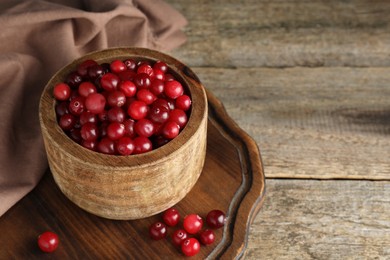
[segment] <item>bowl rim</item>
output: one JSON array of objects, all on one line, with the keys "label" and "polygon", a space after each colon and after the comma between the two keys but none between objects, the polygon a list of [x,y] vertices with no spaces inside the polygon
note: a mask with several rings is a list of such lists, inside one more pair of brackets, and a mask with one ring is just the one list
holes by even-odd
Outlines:
[{"label": "bowl rim", "polygon": [[[92,167],[105,168],[111,168],[127,170],[133,167],[141,168],[152,164],[156,164],[167,160],[182,150],[188,140],[194,136],[201,126],[203,121],[207,119],[207,96],[203,85],[193,71],[183,63],[177,59],[165,53],[155,50],[139,47],[116,47],[90,52],[74,60],[61,68],[50,78],[41,94],[39,105],[39,119],[42,132],[46,137],[48,142],[52,142],[53,145],[62,152],[66,153],[75,159]],[[52,90],[55,84],[63,81],[66,75],[72,71],[83,61],[89,59],[95,59],[99,64],[110,61],[117,58],[120,59],[130,58],[154,61],[161,60],[168,64],[169,70],[183,85],[187,90],[191,96],[192,102],[192,107],[187,124],[179,134],[178,136],[163,146],[142,154],[134,154],[126,156],[118,155],[110,155],[92,151],[83,147],[75,142],[69,137],[65,133],[58,125],[55,112],[55,100],[52,95]]]}]

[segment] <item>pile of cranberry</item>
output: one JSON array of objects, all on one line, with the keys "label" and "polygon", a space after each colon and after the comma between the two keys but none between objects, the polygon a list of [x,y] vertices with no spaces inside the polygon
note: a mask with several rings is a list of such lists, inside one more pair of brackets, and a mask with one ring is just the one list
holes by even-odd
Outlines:
[{"label": "pile of cranberry", "polygon": [[[178,228],[171,234],[171,241],[173,245],[179,248],[184,255],[189,256],[193,256],[199,253],[201,245],[209,245],[215,242],[215,232],[212,230],[218,229],[224,226],[226,221],[225,215],[221,210],[215,209],[209,212],[206,217],[206,223],[209,228],[203,229],[204,222],[202,217],[197,214],[190,214],[185,216],[182,223],[182,228]],[[167,237],[168,231],[168,227],[174,227],[178,225],[181,219],[179,212],[174,208],[170,208],[162,213],[162,221],[158,221],[152,224],[149,228],[149,233],[152,239],[159,240]]]},{"label": "pile of cranberry", "polygon": [[88,149],[106,154],[119,155],[141,154],[162,146],[177,136],[187,123],[192,101],[182,84],[169,72],[167,63],[160,61],[153,62],[145,60],[136,61],[132,59],[122,60],[117,59],[109,63],[98,64],[95,60],[86,60],[79,64],[76,70],[67,75],[64,81],[54,86],[53,91],[54,98],[57,100],[56,113],[59,125],[71,139]]}]

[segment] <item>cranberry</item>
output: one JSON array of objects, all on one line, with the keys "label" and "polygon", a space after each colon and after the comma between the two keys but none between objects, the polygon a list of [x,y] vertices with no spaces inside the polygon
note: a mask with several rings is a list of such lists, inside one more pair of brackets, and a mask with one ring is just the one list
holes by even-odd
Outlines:
[{"label": "cranberry", "polygon": [[183,110],[179,109],[173,109],[169,114],[169,120],[177,123],[178,124],[180,128],[184,128],[184,127],[187,123],[188,119],[186,114]]},{"label": "cranberry", "polygon": [[225,214],[220,210],[216,209],[209,212],[206,217],[206,222],[210,228],[217,229],[223,227],[226,221]]},{"label": "cranberry", "polygon": [[179,133],[180,131],[180,127],[176,122],[172,121],[167,121],[163,126],[161,130],[162,136],[168,139],[172,139],[176,137]]},{"label": "cranberry", "polygon": [[145,73],[138,73],[140,74],[136,74],[134,78],[134,82],[137,88],[141,89],[142,88],[149,88],[151,85],[151,80],[149,75]]},{"label": "cranberry", "polygon": [[213,243],[215,240],[215,234],[213,230],[207,229],[202,231],[201,231],[199,235],[199,239],[201,243],[205,245],[209,245]]},{"label": "cranberry", "polygon": [[115,60],[110,63],[110,70],[115,73],[119,73],[123,71],[127,70],[127,68],[125,64],[125,63],[120,60]]},{"label": "cranberry", "polygon": [[60,83],[56,85],[53,90],[53,94],[56,99],[60,101],[65,101],[69,99],[71,94],[71,89],[68,84],[62,83]]},{"label": "cranberry", "polygon": [[195,238],[188,238],[184,240],[181,245],[181,249],[184,255],[189,256],[193,256],[199,253],[200,249],[200,245],[199,241]]},{"label": "cranberry", "polygon": [[65,114],[61,116],[59,120],[59,125],[64,131],[70,130],[74,127],[76,123],[76,119],[74,115],[70,114]]},{"label": "cranberry", "polygon": [[155,129],[154,128],[154,124],[149,120],[145,118],[143,118],[135,122],[134,127],[135,132],[140,136],[149,137],[153,135]]},{"label": "cranberry", "polygon": [[93,65],[89,67],[88,68],[88,77],[93,81],[98,79],[104,75],[105,74],[105,70],[102,66],[97,64],[98,65]]},{"label": "cranberry", "polygon": [[162,217],[165,223],[169,226],[174,226],[178,224],[180,220],[180,215],[178,211],[174,208],[170,208],[165,211],[164,212]]},{"label": "cranberry", "polygon": [[162,106],[166,107],[167,110],[170,110],[170,105],[168,101],[164,99],[160,98],[156,99],[153,103],[152,106]]},{"label": "cranberry", "polygon": [[161,94],[162,92],[163,94],[164,88],[164,81],[163,81],[159,79],[155,78],[156,79],[153,79],[150,86],[150,90],[153,94],[157,96]]},{"label": "cranberry", "polygon": [[135,70],[137,65],[136,61],[132,59],[126,59],[124,62],[124,63],[129,70]]},{"label": "cranberry", "polygon": [[133,152],[135,148],[134,142],[130,137],[124,136],[119,139],[116,144],[116,149],[120,155],[131,155]]},{"label": "cranberry", "polygon": [[165,123],[168,120],[169,116],[169,110],[166,106],[162,105],[153,105],[149,112],[148,116],[153,122],[163,124],[161,123]]},{"label": "cranberry", "polygon": [[134,130],[134,126],[135,122],[133,119],[126,119],[123,124],[124,124],[125,128],[125,135],[131,138],[134,138],[136,135]]},{"label": "cranberry", "polygon": [[81,125],[83,125],[88,122],[92,123],[97,124],[98,122],[97,116],[89,111],[85,111],[81,113],[79,120]]},{"label": "cranberry", "polygon": [[95,85],[90,82],[83,82],[79,85],[78,90],[78,92],[80,96],[86,97],[90,94],[98,92],[95,86]]},{"label": "cranberry", "polygon": [[86,79],[88,76],[88,68],[92,66],[98,65],[98,63],[96,61],[92,60],[85,60],[79,65],[77,69],[77,73],[82,77]]},{"label": "cranberry", "polygon": [[78,116],[84,111],[85,107],[84,103],[85,99],[84,97],[79,96],[72,99],[69,104],[69,111],[74,115]]},{"label": "cranberry", "polygon": [[112,155],[116,153],[115,146],[115,141],[114,141],[107,137],[103,137],[98,144],[97,149],[99,152],[107,154],[111,154]]},{"label": "cranberry", "polygon": [[130,104],[127,111],[129,116],[134,119],[137,120],[144,118],[147,114],[149,109],[146,103],[142,101],[138,101],[136,100]]},{"label": "cranberry", "polygon": [[165,79],[166,83],[167,81],[171,81],[175,80],[175,77],[171,74],[166,73],[165,75]]},{"label": "cranberry", "polygon": [[96,140],[92,141],[89,141],[83,140],[82,139],[81,144],[83,147],[93,151],[96,151],[97,150],[97,146],[98,144]]},{"label": "cranberry", "polygon": [[132,97],[136,95],[137,89],[134,83],[130,81],[126,80],[127,81],[121,81],[119,84],[119,85],[118,89],[123,92],[126,97]]},{"label": "cranberry", "polygon": [[183,221],[183,226],[186,231],[190,234],[195,234],[199,232],[202,228],[203,224],[203,220],[202,219],[199,215],[195,214],[190,214],[185,217]]},{"label": "cranberry", "polygon": [[147,89],[140,89],[137,93],[136,95],[138,100],[145,102],[148,105],[152,104],[157,98],[152,92]]},{"label": "cranberry", "polygon": [[125,127],[123,124],[116,122],[111,122],[107,127],[107,136],[112,140],[117,140],[124,136],[125,132]]},{"label": "cranberry", "polygon": [[57,117],[60,117],[65,114],[69,113],[69,108],[68,110],[69,104],[69,103],[65,101],[64,101],[62,102],[61,102],[55,106],[55,109]]},{"label": "cranberry", "polygon": [[69,131],[69,137],[74,141],[77,143],[81,143],[82,141],[81,132],[80,134],[80,129],[76,128],[74,128]]},{"label": "cranberry", "polygon": [[183,95],[184,91],[183,87],[180,82],[179,82],[175,80],[171,80],[173,81],[169,81],[165,82],[164,91],[165,95],[173,99],[175,99],[182,95]]},{"label": "cranberry", "polygon": [[87,122],[82,126],[80,131],[82,139],[88,141],[96,141],[99,135],[99,130],[97,125],[93,123],[89,122]]},{"label": "cranberry", "polygon": [[150,140],[147,137],[139,136],[133,139],[135,147],[133,154],[137,154],[145,153],[152,150],[152,144]]},{"label": "cranberry", "polygon": [[137,74],[143,73],[147,74],[151,79],[153,76],[153,72],[154,74],[153,68],[148,64],[144,64],[140,65],[137,69]]},{"label": "cranberry", "polygon": [[119,77],[115,74],[111,73],[107,73],[103,75],[100,80],[100,84],[103,89],[107,91],[112,91],[116,90],[118,85],[120,81]]},{"label": "cranberry", "polygon": [[149,231],[150,237],[155,240],[159,240],[165,238],[167,235],[167,228],[165,224],[161,222],[157,222],[155,223],[154,223],[150,226]]},{"label": "cranberry", "polygon": [[136,74],[134,71],[130,70],[127,70],[123,71],[119,73],[118,74],[118,75],[120,79],[120,80],[125,81],[131,81],[131,83],[134,79]]},{"label": "cranberry", "polygon": [[66,76],[65,83],[69,85],[72,88],[77,88],[82,81],[83,80],[82,77],[76,72],[74,71],[70,73]]},{"label": "cranberry", "polygon": [[91,112],[95,114],[98,114],[103,112],[106,104],[106,99],[102,94],[98,93],[92,93],[86,98],[85,103],[86,108]]},{"label": "cranberry", "polygon": [[153,64],[153,69],[157,69],[160,70],[165,73],[168,71],[168,67],[166,63],[162,61],[156,61],[154,65]]},{"label": "cranberry", "polygon": [[175,100],[175,107],[184,111],[188,111],[191,106],[191,102],[192,104],[191,98],[187,95],[183,95],[179,97]]},{"label": "cranberry", "polygon": [[114,107],[122,107],[126,102],[126,98],[125,94],[121,91],[113,91],[109,93],[107,97],[107,102],[109,106]]},{"label": "cranberry", "polygon": [[41,251],[48,253],[54,252],[57,248],[59,244],[59,240],[58,235],[52,232],[48,231],[45,232],[38,236],[38,245]]},{"label": "cranberry", "polygon": [[172,243],[176,246],[181,246],[182,242],[187,239],[188,235],[186,231],[182,229],[177,229],[172,235]]},{"label": "cranberry", "polygon": [[164,81],[165,79],[165,73],[158,69],[153,69],[153,74],[152,74],[155,79],[158,79]]},{"label": "cranberry", "polygon": [[122,108],[116,107],[110,108],[107,112],[108,121],[113,122],[117,122],[121,123],[124,122],[125,118],[126,118],[126,114]]}]

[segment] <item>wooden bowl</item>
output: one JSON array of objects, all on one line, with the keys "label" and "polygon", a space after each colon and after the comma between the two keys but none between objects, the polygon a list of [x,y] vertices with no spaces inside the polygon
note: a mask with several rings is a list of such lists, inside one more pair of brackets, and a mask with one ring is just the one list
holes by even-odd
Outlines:
[{"label": "wooden bowl", "polygon": [[[49,165],[55,181],[63,193],[73,202],[86,211],[105,218],[123,220],[138,219],[147,217],[163,211],[179,202],[190,191],[197,181],[201,173],[205,161],[207,130],[207,100],[204,88],[195,74],[186,66],[179,61],[163,53],[148,49],[140,48],[114,48],[88,54],[74,61],[57,72],[50,80],[43,91],[40,102],[39,117]],[[84,60],[93,59],[100,63],[109,62],[115,59],[128,59],[157,61],[162,60],[168,64],[170,72],[182,83],[192,100],[192,107],[188,122],[178,136],[167,144],[159,148],[143,154],[124,156],[107,155],[91,151],[82,147],[69,138],[58,125],[55,112],[55,101],[52,94],[53,86],[60,82]]]}]

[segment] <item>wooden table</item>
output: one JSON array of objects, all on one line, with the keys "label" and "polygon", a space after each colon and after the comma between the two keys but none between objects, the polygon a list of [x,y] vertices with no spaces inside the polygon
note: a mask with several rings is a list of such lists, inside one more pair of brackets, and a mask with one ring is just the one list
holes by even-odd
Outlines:
[{"label": "wooden table", "polygon": [[[186,30],[188,42],[170,53],[191,67],[196,72],[207,89],[222,102],[231,118],[254,139],[260,149],[266,176],[266,196],[263,205],[249,230],[245,259],[390,259],[390,1],[295,1],[221,0],[209,1],[165,0],[185,15],[189,22]],[[87,259],[98,244],[112,256],[129,255],[125,250],[132,238],[122,227],[142,235],[146,227],[135,229],[131,224],[108,221],[84,214],[62,196],[47,174],[35,191],[25,198],[2,218],[4,236],[0,248],[0,255],[22,255],[26,259],[48,259],[56,257],[40,253],[35,243],[36,231],[42,227],[57,227],[63,240],[63,248],[73,248],[72,235],[77,242],[79,251],[57,250],[58,256],[77,256]],[[160,249],[168,250],[169,245],[153,243],[153,254],[157,258]],[[216,135],[210,135],[211,141],[223,143],[222,150],[230,145],[223,139],[214,141]],[[223,154],[213,153],[216,159],[232,158]],[[239,225],[245,235],[246,221],[239,221]],[[187,200],[182,209],[194,207]],[[18,243],[20,238],[31,241]],[[65,220],[79,218],[74,223]],[[9,230],[24,230],[16,234]],[[7,243],[12,244],[13,249],[7,248]],[[83,232],[93,233],[83,237]],[[225,168],[233,164],[231,159]],[[214,197],[214,203],[222,203]],[[112,239],[104,239],[110,233]],[[51,199],[42,202],[42,197]],[[224,191],[222,186],[217,195]],[[80,231],[71,233],[72,228]]]},{"label": "wooden table", "polygon": [[174,56],[191,66],[208,89],[223,102],[229,115],[256,141],[261,150],[267,181],[267,193],[265,201],[250,230],[246,259],[390,259],[390,18],[390,3],[386,1],[260,1],[254,0],[232,1],[220,0],[210,1],[166,0],[183,13],[189,22],[187,27],[188,43],[172,52]]}]

